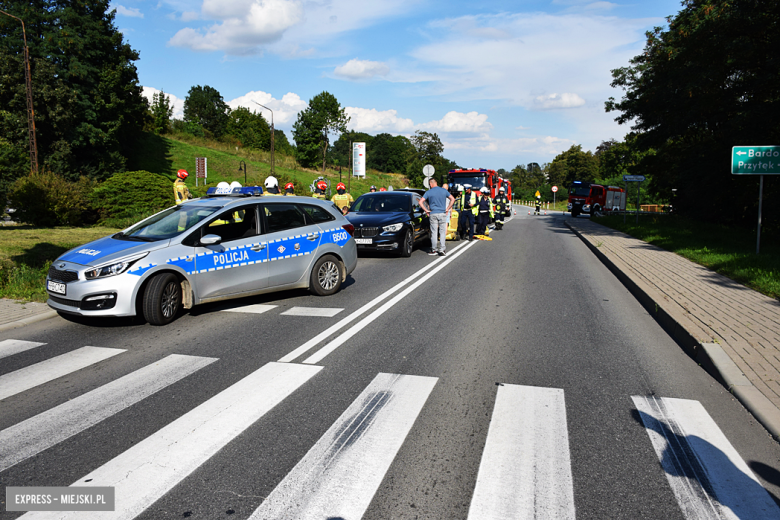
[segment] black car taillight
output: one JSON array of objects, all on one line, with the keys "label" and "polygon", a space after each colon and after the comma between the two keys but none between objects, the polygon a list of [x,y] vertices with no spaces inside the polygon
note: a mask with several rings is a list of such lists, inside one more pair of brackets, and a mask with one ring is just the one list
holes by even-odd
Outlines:
[{"label": "black car taillight", "polygon": [[352,237],[354,234],[354,225],[350,224],[346,224],[342,226]]}]

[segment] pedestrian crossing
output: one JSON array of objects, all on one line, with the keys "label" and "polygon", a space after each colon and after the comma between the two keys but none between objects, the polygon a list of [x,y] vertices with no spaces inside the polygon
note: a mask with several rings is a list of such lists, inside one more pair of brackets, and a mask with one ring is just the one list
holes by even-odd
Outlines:
[{"label": "pedestrian crossing", "polygon": [[[243,513],[252,519],[358,519],[363,517],[397,456],[439,382],[437,377],[402,374],[378,373],[253,512]],[[269,362],[76,480],[71,486],[115,487],[115,511],[67,512],[27,512],[22,519],[97,518],[101,519],[134,518],[146,511],[280,403],[312,380],[324,367],[311,364]],[[498,383],[492,408],[485,410],[489,425],[468,509],[468,519],[576,519],[575,487],[564,389]],[[626,396],[626,411],[637,412],[684,519],[780,518],[780,509],[699,401],[648,396]],[[85,434],[93,426],[186,378],[196,378],[219,359],[172,354],[24,421],[0,431],[0,473],[72,437]],[[121,354],[124,350],[84,347],[0,377],[0,401],[78,371]],[[28,347],[16,353],[38,347],[8,340],[0,348]],[[306,403],[316,410],[317,402]]]}]

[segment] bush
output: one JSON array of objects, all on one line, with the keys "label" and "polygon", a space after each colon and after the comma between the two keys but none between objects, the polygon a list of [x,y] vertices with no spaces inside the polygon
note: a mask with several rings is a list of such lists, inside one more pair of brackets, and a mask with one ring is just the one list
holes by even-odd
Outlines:
[{"label": "bush", "polygon": [[130,172],[117,173],[93,190],[94,205],[100,216],[100,222],[105,225],[115,227],[126,227],[156,212],[174,204],[172,181],[161,175],[142,170]]},{"label": "bush", "polygon": [[90,196],[94,187],[94,182],[82,176],[77,182],[71,182],[49,171],[43,171],[37,174],[31,174],[20,178],[12,185],[9,195],[10,208],[16,210],[11,214],[14,220],[42,227],[51,227],[59,225],[67,225],[76,226],[86,223],[92,223],[95,219]]}]

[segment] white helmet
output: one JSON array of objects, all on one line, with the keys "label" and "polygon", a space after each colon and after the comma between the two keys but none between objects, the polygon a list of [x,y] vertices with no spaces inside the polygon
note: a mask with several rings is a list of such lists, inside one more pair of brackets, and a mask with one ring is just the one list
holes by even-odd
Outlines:
[{"label": "white helmet", "polygon": [[456,185],[456,190],[459,192],[464,191],[464,189],[463,185],[459,184]]},{"label": "white helmet", "polygon": [[234,181],[230,183],[230,188],[234,189],[235,188],[241,188],[242,186],[239,182],[235,181]]},{"label": "white helmet", "polygon": [[468,184],[464,184],[463,186],[465,190],[469,190],[473,187],[471,185],[467,183]]},{"label": "white helmet", "polygon": [[230,185],[226,182],[223,181],[218,183],[217,186],[218,189],[229,189],[230,187]]},{"label": "white helmet", "polygon": [[489,191],[487,187],[484,187],[480,188],[480,190],[482,193],[488,193]]},{"label": "white helmet", "polygon": [[273,176],[268,176],[270,177],[267,177],[264,184],[266,188],[273,188],[278,187],[278,183],[277,179]]},{"label": "white helmet", "polygon": [[504,187],[500,187],[499,190],[499,192],[504,192],[505,190],[505,188]]}]

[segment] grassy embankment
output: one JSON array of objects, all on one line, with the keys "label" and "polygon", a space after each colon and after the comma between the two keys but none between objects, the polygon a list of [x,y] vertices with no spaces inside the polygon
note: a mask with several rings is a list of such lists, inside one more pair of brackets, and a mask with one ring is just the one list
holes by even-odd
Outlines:
[{"label": "grassy embankment", "polygon": [[776,237],[762,235],[760,255],[756,255],[756,232],[695,221],[675,215],[641,215],[637,225],[635,216],[629,216],[625,220],[620,216],[608,216],[597,218],[596,222],[620,231],[677,254],[706,267],[773,298],[780,298],[780,249]]},{"label": "grassy embankment", "polygon": [[[69,249],[118,231],[114,228],[100,227],[67,228],[63,227],[42,229],[29,226],[0,226],[0,298],[8,298],[30,301],[45,301],[47,297],[44,287],[46,274],[52,261]],[[164,175],[173,180],[178,169],[185,168],[191,175],[188,179],[188,185],[195,187],[195,157],[207,157],[208,171],[208,186],[214,186],[221,181],[238,181],[244,184],[244,173],[238,171],[239,161],[245,161],[248,169],[247,185],[263,184],[271,169],[269,152],[238,150],[223,144],[195,138],[183,141],[147,134],[131,164],[130,169],[145,170]],[[339,178],[338,170],[329,170],[325,173],[300,168],[293,158],[278,155],[275,159],[277,177],[283,177],[303,186],[309,186],[318,176],[323,175],[329,179],[334,190]],[[392,185],[397,188],[406,186],[403,175],[368,172],[365,179],[351,179],[351,192],[354,198],[369,190],[371,184],[382,186]],[[341,178],[347,184],[348,172],[345,168]],[[206,193],[202,188],[197,193]]]}]

